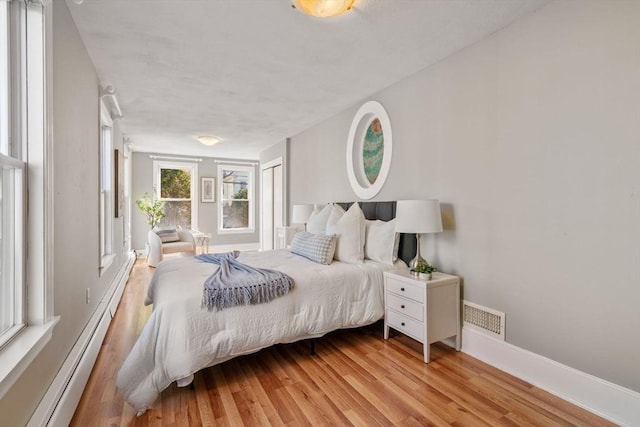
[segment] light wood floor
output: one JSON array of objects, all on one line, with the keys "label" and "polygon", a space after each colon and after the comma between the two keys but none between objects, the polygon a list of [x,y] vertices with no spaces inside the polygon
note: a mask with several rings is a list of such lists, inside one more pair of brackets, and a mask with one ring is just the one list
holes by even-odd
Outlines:
[{"label": "light wood floor", "polygon": [[115,386],[116,373],[150,315],[150,308],[142,306],[147,284],[153,271],[143,262],[137,262],[128,283],[72,422],[72,426],[160,426],[323,425],[389,425],[412,426],[425,425],[492,426],[535,425],[542,426],[575,425],[612,425],[604,420],[471,357],[440,344],[432,345],[432,362],[426,366],[422,361],[421,344],[397,334],[387,341],[383,340],[381,324],[361,329],[335,332],[318,341],[316,357],[308,354],[308,343],[280,345],[206,369],[196,374],[193,388],[177,388],[174,384],[164,391],[151,410],[138,418]]}]

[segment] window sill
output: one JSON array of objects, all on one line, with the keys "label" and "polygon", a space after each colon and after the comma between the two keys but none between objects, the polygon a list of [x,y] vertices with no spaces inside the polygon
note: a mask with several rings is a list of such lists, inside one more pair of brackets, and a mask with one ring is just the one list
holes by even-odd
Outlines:
[{"label": "window sill", "polygon": [[226,234],[248,234],[255,233],[255,229],[241,229],[221,230],[219,228],[217,234],[221,235]]},{"label": "window sill", "polygon": [[0,352],[0,398],[1,400],[11,387],[49,341],[51,338],[54,327],[60,319],[59,316],[46,323],[41,325],[28,326],[7,344]]}]

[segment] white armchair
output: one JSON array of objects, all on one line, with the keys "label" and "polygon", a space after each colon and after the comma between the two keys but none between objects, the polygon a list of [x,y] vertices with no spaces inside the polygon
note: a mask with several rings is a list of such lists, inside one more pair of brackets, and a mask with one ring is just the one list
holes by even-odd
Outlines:
[{"label": "white armchair", "polygon": [[149,252],[147,260],[148,265],[152,267],[156,267],[158,263],[162,261],[165,254],[182,253],[189,255],[195,255],[195,241],[191,233],[187,230],[176,230],[180,239],[179,241],[173,242],[163,243],[160,237],[153,231],[149,231],[148,235],[149,247]]}]

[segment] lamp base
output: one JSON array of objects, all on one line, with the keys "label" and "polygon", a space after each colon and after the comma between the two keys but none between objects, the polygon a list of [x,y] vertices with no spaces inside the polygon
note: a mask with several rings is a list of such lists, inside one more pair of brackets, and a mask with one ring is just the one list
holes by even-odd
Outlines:
[{"label": "lamp base", "polygon": [[409,268],[412,269],[413,269],[418,265],[425,264],[428,262],[418,254],[409,264]]},{"label": "lamp base", "polygon": [[416,233],[416,255],[415,257],[409,264],[410,269],[414,269],[417,265],[426,264],[427,264],[427,261],[423,258],[421,257],[420,250],[420,233]]}]

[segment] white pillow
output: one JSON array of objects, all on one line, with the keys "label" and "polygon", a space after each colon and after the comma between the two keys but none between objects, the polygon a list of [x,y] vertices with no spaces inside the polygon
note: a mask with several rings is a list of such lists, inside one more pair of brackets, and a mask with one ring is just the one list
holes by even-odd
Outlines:
[{"label": "white pillow", "polygon": [[397,258],[399,239],[399,234],[395,232],[396,219],[390,221],[370,220],[366,220],[366,239],[364,249],[364,254],[365,258],[386,264],[393,265]]},{"label": "white pillow", "polygon": [[357,264],[363,262],[364,254],[365,232],[365,218],[358,204],[354,203],[346,213],[340,206],[334,206],[327,223],[326,234],[334,234],[336,237],[336,246],[334,258],[340,261]]},{"label": "white pillow", "polygon": [[307,224],[307,231],[314,234],[325,234],[327,222],[331,213],[333,205],[328,203],[326,206],[321,206],[315,208],[310,217]]}]

